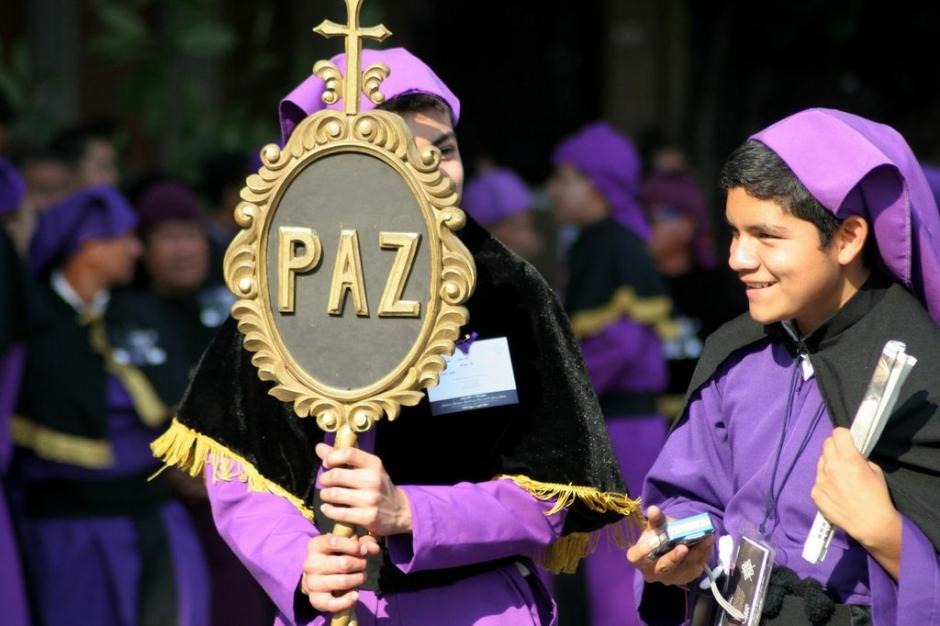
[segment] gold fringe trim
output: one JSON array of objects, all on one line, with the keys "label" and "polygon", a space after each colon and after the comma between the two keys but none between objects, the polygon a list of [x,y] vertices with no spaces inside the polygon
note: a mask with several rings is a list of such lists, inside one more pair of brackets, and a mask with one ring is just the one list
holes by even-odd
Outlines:
[{"label": "gold fringe trim", "polygon": [[314,522],[314,512],[305,505],[303,501],[272,481],[266,478],[247,460],[211,438],[187,427],[174,418],[166,432],[150,444],[155,457],[163,461],[164,467],[175,466],[187,471],[193,477],[200,476],[207,462],[213,467],[213,480],[229,481],[236,479],[247,484],[250,492],[274,494],[287,500],[310,521]]},{"label": "gold fringe trim", "polygon": [[608,303],[597,308],[580,311],[571,316],[571,325],[577,339],[583,339],[597,334],[623,317],[627,317],[654,328],[658,336],[663,339],[671,339],[680,335],[680,328],[670,317],[673,305],[669,296],[659,296],[648,298],[639,298],[631,287],[624,286],[617,289]]},{"label": "gold fringe trim", "polygon": [[556,504],[545,514],[549,516],[568,508],[577,500],[595,512],[615,512],[623,515],[625,519],[604,529],[589,533],[572,533],[560,538],[534,555],[541,566],[553,573],[574,573],[580,561],[595,550],[603,535],[611,542],[624,550],[635,541],[637,530],[645,524],[639,499],[631,499],[628,495],[612,492],[603,492],[591,487],[567,484],[538,482],[524,475],[498,475],[497,479],[509,479],[539,500],[544,501],[554,500]]},{"label": "gold fringe trim", "polygon": [[86,438],[68,434],[45,427],[22,416],[12,416],[10,426],[12,440],[18,445],[32,451],[39,457],[56,462],[96,470],[109,468],[115,464],[110,442],[106,440]]}]

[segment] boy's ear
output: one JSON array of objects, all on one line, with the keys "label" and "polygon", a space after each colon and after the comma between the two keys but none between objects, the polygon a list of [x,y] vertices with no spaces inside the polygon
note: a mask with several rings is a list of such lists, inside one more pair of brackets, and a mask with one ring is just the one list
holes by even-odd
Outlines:
[{"label": "boy's ear", "polygon": [[845,218],[835,233],[832,242],[837,248],[837,259],[840,265],[847,266],[857,259],[861,259],[867,238],[871,235],[867,220],[859,216],[852,215]]}]

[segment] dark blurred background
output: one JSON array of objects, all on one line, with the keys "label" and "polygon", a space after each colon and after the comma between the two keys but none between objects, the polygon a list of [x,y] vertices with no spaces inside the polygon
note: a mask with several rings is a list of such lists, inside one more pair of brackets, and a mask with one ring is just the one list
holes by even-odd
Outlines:
[{"label": "dark blurred background", "polygon": [[[936,60],[940,4],[852,0],[774,3],[680,0],[491,1],[366,0],[362,23],[384,22],[395,34],[385,43],[406,46],[429,62],[464,101],[460,132],[464,157],[471,166],[481,156],[515,167],[534,185],[548,175],[550,150],[557,139],[592,118],[605,117],[632,136],[644,150],[665,142],[684,147],[708,189],[724,156],[754,130],[794,110],[813,105],[840,107],[893,125],[908,137],[920,158],[940,160],[940,84]],[[341,0],[285,0],[270,2],[206,0],[15,0],[0,3],[0,89],[14,115],[11,145],[40,142],[68,123],[97,118],[113,118],[121,130],[123,171],[131,179],[158,169],[195,181],[201,157],[218,149],[251,151],[276,136],[276,102],[309,73],[313,62],[341,50],[340,40],[324,40],[310,31],[324,17],[342,21],[346,12]]]}]

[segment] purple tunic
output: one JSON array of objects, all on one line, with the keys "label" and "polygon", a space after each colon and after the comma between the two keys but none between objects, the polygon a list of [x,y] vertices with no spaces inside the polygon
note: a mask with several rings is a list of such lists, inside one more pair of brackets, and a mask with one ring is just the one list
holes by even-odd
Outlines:
[{"label": "purple tunic", "polygon": [[[768,454],[768,445],[775,449],[782,430],[792,374],[798,365],[783,346],[766,339],[731,357],[711,380],[694,395],[688,410],[688,418],[672,432],[648,477],[643,494],[644,505],[658,505],[672,518],[708,511],[719,533],[736,536],[760,525],[764,517],[775,454]],[[805,380],[802,373],[798,376],[791,417],[783,443],[775,491],[781,491],[774,511],[767,517],[766,535],[777,551],[776,562],[792,569],[801,577],[813,577],[837,594],[840,602],[872,606],[875,626],[933,623],[940,614],[940,561],[930,542],[916,526],[905,519],[900,583],[895,583],[875,560],[843,531],[837,531],[825,562],[813,565],[801,558],[803,544],[817,511],[810,496],[823,443],[833,430],[811,370]],[[782,477],[793,463],[793,471],[781,490]]]},{"label": "purple tunic", "polygon": [[[45,626],[72,625],[80,613],[84,623],[106,626],[132,626],[138,623],[138,587],[141,570],[134,522],[129,517],[35,518],[23,516],[24,557],[30,564],[32,583]],[[115,458],[114,466],[105,470],[94,470],[47,461],[31,454],[24,454],[17,473],[27,491],[31,482],[47,480],[91,480],[133,475],[154,465],[149,445],[154,433],[144,426],[134,413],[131,399],[116,377],[108,375],[108,427]],[[201,626],[209,623],[208,576],[198,541],[186,512],[180,504],[173,502],[163,506],[159,512],[169,544],[174,572],[179,626]],[[69,576],[69,584],[62,584],[62,572],[81,572],[76,576]]]},{"label": "purple tunic", "polygon": [[[482,483],[462,483],[452,486],[402,486],[412,507],[413,533],[388,538],[389,552],[394,564],[405,573],[454,567],[533,552],[559,538],[565,514],[544,515],[555,503],[538,501],[510,480],[496,480]],[[248,492],[245,482],[214,480],[211,465],[206,465],[206,481],[218,531],[270,596],[279,610],[275,625],[295,624],[293,608],[309,540],[320,533],[290,502],[276,495]],[[513,563],[451,584],[415,592],[394,593],[382,596],[361,590],[356,612],[361,626],[401,624],[461,624],[481,626],[514,625],[546,625],[556,623],[554,602],[536,575],[526,575]],[[361,436],[361,448],[373,450],[374,432]],[[329,624],[330,615],[319,615],[309,625]]]},{"label": "purple tunic", "polygon": [[10,626],[25,626],[30,623],[25,598],[25,590],[20,566],[19,549],[16,542],[7,505],[6,494],[3,487],[3,477],[11,455],[12,447],[9,430],[9,419],[12,407],[15,403],[22,367],[24,352],[22,346],[14,346],[4,357],[0,358],[0,556],[0,607],[2,607],[4,623]]}]

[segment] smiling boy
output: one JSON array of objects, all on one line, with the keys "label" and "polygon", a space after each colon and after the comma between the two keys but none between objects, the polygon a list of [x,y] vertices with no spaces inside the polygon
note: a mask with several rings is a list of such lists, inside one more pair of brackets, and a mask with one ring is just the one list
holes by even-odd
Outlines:
[{"label": "smiling boy", "polygon": [[[889,127],[838,111],[815,109],[798,113],[757,134],[732,154],[722,172],[721,186],[727,191],[726,217],[732,233],[729,263],[745,287],[750,311],[710,337],[689,390],[688,404],[647,479],[643,496],[648,508],[649,527],[628,555],[644,577],[642,614],[652,624],[683,622],[682,600],[671,604],[662,600],[699,577],[712,554],[712,540],[691,548],[679,546],[655,562],[646,557],[656,544],[655,532],[666,520],[708,511],[720,534],[761,539],[776,548],[775,568],[761,624],[927,624],[940,615],[940,561],[938,557],[940,508],[937,447],[940,442],[937,361],[940,356],[940,276],[937,272],[940,217],[921,170],[904,139]],[[903,387],[897,407],[869,462],[857,452],[847,431],[885,341],[902,340],[920,361]],[[800,553],[818,508],[838,529],[826,560],[815,565],[803,560]]]}]

